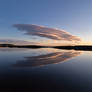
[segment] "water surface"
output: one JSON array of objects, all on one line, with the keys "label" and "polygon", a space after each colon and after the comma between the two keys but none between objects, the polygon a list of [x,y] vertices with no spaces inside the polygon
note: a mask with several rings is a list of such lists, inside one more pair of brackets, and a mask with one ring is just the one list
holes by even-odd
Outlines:
[{"label": "water surface", "polygon": [[83,51],[65,50],[55,49],[49,48],[33,49],[29,49],[11,48],[0,48],[0,82],[1,88],[4,88],[10,91],[16,90],[16,92],[20,91],[20,92],[25,90],[25,91],[29,90],[31,92],[35,92],[39,91],[46,92],[84,92],[92,92],[92,87],[91,89],[92,81],[92,52],[90,51]]}]

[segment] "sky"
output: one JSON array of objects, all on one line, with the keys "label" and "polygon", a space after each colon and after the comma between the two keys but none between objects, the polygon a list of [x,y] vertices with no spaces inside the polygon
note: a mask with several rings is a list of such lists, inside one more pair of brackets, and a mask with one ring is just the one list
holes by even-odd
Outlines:
[{"label": "sky", "polygon": [[[91,32],[92,28],[92,0],[0,0],[0,40],[4,40],[8,39],[13,40],[20,40],[33,42],[44,43],[49,42],[49,44],[52,43],[56,42],[56,44],[64,42],[64,40],[52,39],[50,39],[51,37],[50,38],[46,37],[46,34],[42,36],[40,32],[40,36],[35,32],[35,35],[31,36],[33,33],[30,34],[30,35],[23,33],[25,32],[29,33],[28,32],[26,28],[25,31],[20,31],[21,27],[20,30],[18,27],[14,27],[14,25],[21,24],[25,24],[26,26],[30,24],[30,25],[32,24],[40,27],[43,26],[45,27],[43,28],[51,28],[55,29],[64,30],[64,32],[71,34],[71,36],[76,36],[81,38],[79,39],[83,40],[79,43],[77,44],[87,44],[92,45],[92,35],[91,37],[92,31]],[[53,35],[55,36],[59,36],[55,34],[59,32],[57,32]],[[22,30],[24,30],[24,27],[22,27]],[[29,30],[35,30],[33,29],[29,28],[31,29]],[[49,30],[48,33],[50,33]],[[71,41],[70,41],[71,43],[73,42]],[[75,43],[77,43],[76,40]],[[37,36],[38,36],[40,37],[36,37]],[[67,36],[66,38],[68,39]],[[45,39],[44,37],[45,35]]]}]

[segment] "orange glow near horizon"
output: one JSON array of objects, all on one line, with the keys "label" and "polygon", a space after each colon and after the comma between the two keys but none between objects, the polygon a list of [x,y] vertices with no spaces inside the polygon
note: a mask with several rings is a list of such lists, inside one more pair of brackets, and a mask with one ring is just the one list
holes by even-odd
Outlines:
[{"label": "orange glow near horizon", "polygon": [[59,41],[53,40],[55,41],[51,40],[46,40],[48,41],[43,41],[39,42],[39,46],[40,45],[53,46],[58,46],[62,45],[60,46],[67,45],[92,45],[92,42],[88,41],[84,41],[78,42],[77,43],[72,41],[73,42],[68,41],[70,42],[63,41]]},{"label": "orange glow near horizon", "polygon": [[88,41],[84,41],[79,44],[81,45],[92,45],[92,42]]}]

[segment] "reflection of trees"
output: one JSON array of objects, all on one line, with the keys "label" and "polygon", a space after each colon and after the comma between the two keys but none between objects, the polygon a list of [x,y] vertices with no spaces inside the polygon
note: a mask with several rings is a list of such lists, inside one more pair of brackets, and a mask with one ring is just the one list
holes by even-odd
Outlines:
[{"label": "reflection of trees", "polygon": [[25,59],[20,61],[16,61],[18,62],[12,66],[16,67],[31,67],[42,66],[50,64],[53,64],[60,63],[67,60],[79,55],[81,53],[78,51],[64,51],[66,52],[63,51],[61,52],[56,52],[45,55],[35,56],[31,57],[33,56],[29,57],[25,57]]}]

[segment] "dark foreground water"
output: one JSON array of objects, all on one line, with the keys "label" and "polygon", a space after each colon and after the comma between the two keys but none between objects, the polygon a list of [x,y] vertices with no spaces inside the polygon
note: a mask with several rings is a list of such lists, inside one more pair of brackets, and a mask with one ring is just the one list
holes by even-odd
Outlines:
[{"label": "dark foreground water", "polygon": [[35,49],[24,49],[16,48],[0,48],[0,90],[2,89],[4,90],[0,92],[8,91],[15,92],[13,91],[20,92],[24,92],[22,91],[29,92],[39,92],[37,91],[44,92],[92,92],[92,52],[90,51],[84,51],[64,50],[47,48]]}]

